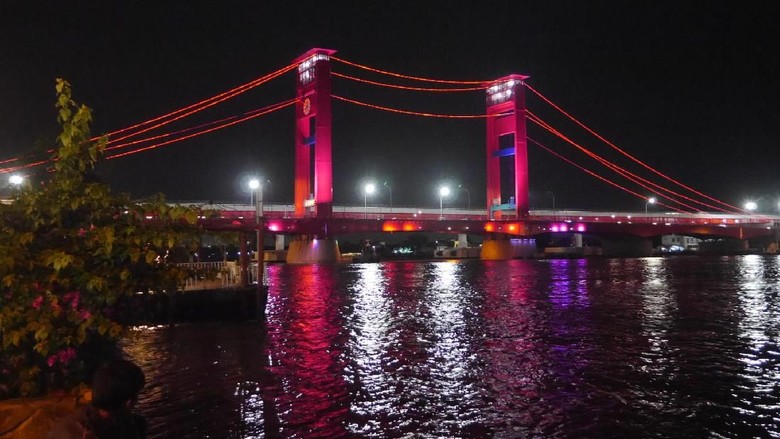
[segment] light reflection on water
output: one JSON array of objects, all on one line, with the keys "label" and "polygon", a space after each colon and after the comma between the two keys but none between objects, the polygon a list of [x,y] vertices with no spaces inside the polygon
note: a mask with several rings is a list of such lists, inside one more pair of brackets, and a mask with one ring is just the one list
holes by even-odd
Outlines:
[{"label": "light reflection on water", "polygon": [[780,350],[777,345],[780,326],[780,258],[759,256],[721,258],[679,258],[410,262],[321,266],[269,266],[268,323],[207,323],[136,329],[124,343],[126,352],[143,366],[149,382],[139,406],[150,422],[152,437],[497,437],[625,437],[780,436]]}]

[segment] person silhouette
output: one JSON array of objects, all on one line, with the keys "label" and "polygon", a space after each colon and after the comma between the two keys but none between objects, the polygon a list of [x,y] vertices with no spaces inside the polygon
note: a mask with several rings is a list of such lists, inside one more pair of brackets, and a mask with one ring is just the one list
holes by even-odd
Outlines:
[{"label": "person silhouette", "polygon": [[148,426],[146,420],[141,416],[133,412],[133,408],[138,400],[139,395],[145,384],[145,377],[142,370],[133,362],[126,360],[113,360],[101,366],[94,375],[91,387],[92,391],[92,400],[90,404],[82,407],[59,423],[50,432],[47,438],[68,439],[72,438],[95,439],[118,438],[116,439],[142,439],[146,437]]}]

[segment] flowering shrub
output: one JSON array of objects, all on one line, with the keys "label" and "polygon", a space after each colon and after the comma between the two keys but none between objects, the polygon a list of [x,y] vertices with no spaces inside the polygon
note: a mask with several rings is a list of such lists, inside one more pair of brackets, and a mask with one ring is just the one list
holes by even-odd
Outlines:
[{"label": "flowering shrub", "polygon": [[56,80],[58,120],[62,127],[52,161],[54,169],[38,184],[28,184],[16,193],[11,203],[0,204],[0,365],[0,398],[41,394],[53,389],[74,386],[85,378],[85,372],[102,360],[100,346],[109,346],[123,333],[122,316],[128,297],[139,291],[174,291],[187,275],[173,266],[165,264],[165,257],[174,246],[195,241],[197,230],[195,223],[199,213],[189,208],[167,205],[162,196],[143,203],[131,202],[127,195],[112,195],[108,187],[94,178],[93,169],[104,149],[105,139],[90,141],[89,126],[91,119],[89,108],[72,102],[70,85],[65,81]]}]

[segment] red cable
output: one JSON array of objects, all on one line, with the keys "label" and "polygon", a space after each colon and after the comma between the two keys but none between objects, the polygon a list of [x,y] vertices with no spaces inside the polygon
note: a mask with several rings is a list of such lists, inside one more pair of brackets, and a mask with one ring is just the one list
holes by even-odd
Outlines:
[{"label": "red cable", "polygon": [[[147,125],[203,105],[206,108],[215,104],[205,105],[217,99],[220,102],[249,90],[281,75],[295,68],[297,64],[296,62],[285,67],[227,91],[177,110],[137,124],[132,126],[110,132],[104,135],[111,136],[136,128]],[[123,139],[114,139],[115,142]],[[226,96],[228,98],[220,99]],[[94,138],[90,140],[95,140],[98,138]]]},{"label": "red cable", "polygon": [[[527,140],[537,145],[560,159],[601,180],[630,194],[642,199],[646,198],[645,196],[620,185],[585,168],[577,164],[543,145],[539,142],[527,136]],[[676,208],[659,202],[657,204],[679,212],[684,212],[681,210]]]},{"label": "red cable", "polygon": [[169,133],[166,133],[159,135],[134,141],[111,146],[104,149],[108,151],[121,148],[154,140],[188,132],[202,128],[218,124],[220,123],[238,118],[240,116],[232,116],[227,118],[226,118],[196,126]]},{"label": "red cable", "polygon": [[475,85],[485,85],[495,81],[469,81],[445,80],[426,78],[407,75],[386,71],[355,63],[341,59],[332,55],[331,54],[330,59],[355,67],[382,74],[407,79],[425,82],[448,84]]},{"label": "red cable", "polygon": [[346,79],[378,86],[408,90],[417,91],[440,92],[461,92],[468,91],[485,90],[487,86],[470,87],[460,88],[436,88],[414,87],[378,82],[355,77],[334,72],[331,72],[332,75],[338,77]]},{"label": "red cable", "polygon": [[531,91],[547,103],[566,116],[587,131],[611,147],[630,159],[656,174],[698,195],[720,204],[724,205],[741,213],[750,213],[740,208],[707,195],[676,180],[664,174],[631,155],[615,145],[575,118],[543,95],[527,84],[524,85]]},{"label": "red cable", "polygon": [[[273,73],[265,76],[253,82],[254,84],[250,87],[240,91],[232,93],[229,92],[218,95],[219,99],[213,100],[218,97],[208,99],[213,101],[200,107],[187,112],[163,122],[151,126],[130,134],[109,141],[108,144],[129,138],[171,123],[215,105],[224,101],[232,98],[253,88],[278,77],[295,67],[288,66]],[[193,107],[199,104],[195,104],[185,108],[151,120],[136,126],[144,125],[181,112]],[[205,99],[203,102],[209,101]]]},{"label": "red cable", "polygon": [[0,173],[7,173],[14,172],[21,169],[25,169],[41,165],[47,163],[52,160],[46,159],[48,160],[44,160],[14,167],[4,168],[0,168]]},{"label": "red cable", "polygon": [[471,119],[495,117],[501,117],[511,113],[512,112],[505,113],[474,115],[451,115],[432,113],[417,112],[405,110],[396,109],[367,103],[350,99],[335,95],[331,95],[332,98],[357,105],[380,110],[403,114],[427,117],[443,118],[464,119]]},{"label": "red cable", "polygon": [[[539,118],[531,112],[528,112],[531,121],[576,147],[587,155],[603,164],[605,166],[617,173],[650,191],[656,191],[661,190],[695,203],[726,213],[732,213],[719,207],[710,205],[683,195],[659,185],[633,173],[607,160],[588,150],[570,139]],[[667,195],[662,195],[670,200],[688,208],[695,212],[699,209],[684,203]],[[653,186],[653,189],[645,185],[645,184]]]},{"label": "red cable", "polygon": [[173,143],[188,139],[224,128],[273,112],[294,104],[297,99],[292,99],[272,106],[266,107],[268,109],[260,110],[248,116],[202,131],[178,138],[125,152],[112,155],[105,158],[108,160],[118,158],[145,151],[153,149]]},{"label": "red cable", "polygon": [[[106,148],[106,151],[117,149],[128,146],[168,137],[175,135],[193,131],[198,129],[215,125],[228,121],[230,121],[238,118],[241,116],[231,116],[219,120],[213,121],[196,126],[169,133],[165,133],[160,135],[112,146]],[[262,112],[270,108],[275,107],[280,104],[274,104],[262,108],[249,111],[242,114],[242,116],[252,115],[259,112]],[[285,104],[290,101],[284,101]]]},{"label": "red cable", "polygon": [[[110,140],[106,145],[135,136],[183,118],[212,106],[243,93],[275,78],[295,68],[298,63],[294,63],[271,73],[232,89],[183,108],[129,127],[114,131],[104,135],[109,136],[114,135],[147,125],[167,118],[197,107],[202,107],[197,109],[163,123],[158,124],[125,136]],[[27,168],[40,165],[49,161],[51,159],[16,167],[0,168],[0,173],[12,172],[15,170]],[[20,157],[6,159],[1,161],[0,164],[8,163],[20,160]],[[88,140],[94,142],[104,136],[97,136]],[[55,150],[49,150],[48,153],[52,153]]]}]

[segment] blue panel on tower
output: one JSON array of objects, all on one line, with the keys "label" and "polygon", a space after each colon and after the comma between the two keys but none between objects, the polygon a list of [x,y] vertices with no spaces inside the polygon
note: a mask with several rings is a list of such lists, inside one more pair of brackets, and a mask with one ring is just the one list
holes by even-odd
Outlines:
[{"label": "blue panel on tower", "polygon": [[500,157],[511,156],[515,154],[515,148],[511,147],[513,148],[507,148],[499,149],[492,154],[496,157]]}]

